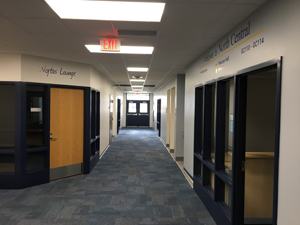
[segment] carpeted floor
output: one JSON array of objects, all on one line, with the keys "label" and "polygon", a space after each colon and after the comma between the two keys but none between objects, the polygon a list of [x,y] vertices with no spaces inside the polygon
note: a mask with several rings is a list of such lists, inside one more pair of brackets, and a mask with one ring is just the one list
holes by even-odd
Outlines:
[{"label": "carpeted floor", "polygon": [[127,128],[121,130],[107,151],[90,174],[86,175],[80,175],[54,181],[44,185],[18,190],[0,190],[0,225],[38,225],[67,224],[109,225],[120,224],[124,225],[145,224],[171,224],[182,225],[186,224],[211,225],[215,224],[202,203],[188,183],[181,171],[152,129],[134,128]]}]

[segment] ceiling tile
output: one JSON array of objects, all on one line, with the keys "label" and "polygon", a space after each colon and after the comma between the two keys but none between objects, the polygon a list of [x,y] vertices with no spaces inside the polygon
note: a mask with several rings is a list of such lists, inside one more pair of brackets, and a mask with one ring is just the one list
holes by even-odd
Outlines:
[{"label": "ceiling tile", "polygon": [[112,54],[96,53],[92,53],[93,56],[98,60],[100,61],[98,62],[109,63],[115,63],[119,64],[124,63],[123,59],[121,54]]},{"label": "ceiling tile", "polygon": [[193,60],[194,62],[194,58],[195,59],[199,56],[196,54],[192,55],[184,55],[178,63],[177,66],[183,66],[184,68],[189,65]]},{"label": "ceiling tile", "polygon": [[75,34],[90,34],[100,36],[114,36],[114,32],[110,22],[106,21],[99,21],[81,20],[63,20],[63,22],[69,30]]},{"label": "ceiling tile", "polygon": [[144,60],[151,60],[152,56],[153,55],[150,55],[146,54],[148,55],[138,54],[124,54],[123,56],[125,60],[125,61],[130,60],[139,60],[137,59]]},{"label": "ceiling tile", "polygon": [[37,50],[35,51],[26,51],[26,55],[30,55],[42,57],[57,59],[61,59],[65,60],[68,59],[59,53],[55,51],[43,51]]},{"label": "ceiling tile", "polygon": [[[78,20],[61,20],[43,0],[0,0],[0,52],[9,53],[18,53],[65,60],[75,62],[89,64],[106,77],[113,84],[129,84],[128,76],[133,76],[125,68],[129,66],[144,67],[150,67],[148,73],[144,73],[143,77],[147,76],[145,85],[157,85],[149,90],[157,90],[177,74],[185,72],[185,67],[211,46],[259,7],[266,0],[164,0],[167,4],[163,15],[162,22],[157,23],[151,22],[121,22]],[[158,31],[156,36],[121,35],[117,36],[121,41],[121,45],[152,46],[156,47],[152,55],[107,54],[91,53],[86,49],[85,44],[99,44],[101,37],[117,35],[114,29],[145,31]],[[152,2],[161,2],[161,0],[146,0]]]},{"label": "ceiling tile", "polygon": [[15,51],[20,50],[20,48],[14,45],[10,44],[5,41],[0,40],[0,50],[3,51],[8,50],[8,51],[10,50]]},{"label": "ceiling tile", "polygon": [[126,30],[132,30],[153,31],[159,30],[161,23],[157,22],[135,22],[119,21],[115,21],[114,20],[113,25],[115,29]]},{"label": "ceiling tile", "polygon": [[25,30],[11,21],[6,18],[2,17],[0,17],[0,27],[1,33],[17,33],[26,32]]},{"label": "ceiling tile", "polygon": [[96,35],[87,35],[81,34],[77,34],[72,36],[77,39],[77,40],[85,45],[85,44],[92,45],[100,45],[100,39],[103,37]]},{"label": "ceiling tile", "polygon": [[14,17],[33,18],[59,18],[55,12],[51,9],[45,1],[41,0],[1,0],[0,3],[0,13],[8,17]]},{"label": "ceiling tile", "polygon": [[181,38],[183,37],[160,37],[159,41],[156,47],[155,54],[164,54],[166,53],[174,55],[181,54],[185,54],[190,47],[197,39],[198,38],[194,36],[192,37],[184,37],[184,39]]},{"label": "ceiling tile", "polygon": [[[187,36],[194,35],[200,31],[205,31],[212,22],[225,10],[229,3],[222,4],[218,3],[219,4],[208,3],[190,2],[187,4],[182,4],[182,2],[171,2],[166,5],[164,15],[163,24],[161,30],[161,36]],[[213,14],[210,12],[214,12]]]},{"label": "ceiling tile", "polygon": [[126,62],[126,66],[129,67],[146,67],[148,68],[150,64],[150,61],[140,60],[127,60]]},{"label": "ceiling tile", "polygon": [[157,39],[157,37],[153,37],[141,36],[143,37],[135,36],[126,36],[128,37],[122,36],[124,37],[119,37],[120,41],[121,41],[121,45],[128,46],[149,46],[154,47]]},{"label": "ceiling tile", "polygon": [[42,33],[46,33],[57,34],[59,35],[63,33],[71,33],[61,21],[61,19],[49,19],[41,18],[37,19],[31,18],[11,18],[11,21],[18,25],[24,29],[29,32]]},{"label": "ceiling tile", "polygon": [[[72,34],[64,33],[58,34],[60,35],[55,34],[45,33],[30,33],[38,39],[46,43],[51,44],[58,44],[65,43],[71,41],[75,41],[76,39]],[[79,43],[78,41],[77,43]]]}]

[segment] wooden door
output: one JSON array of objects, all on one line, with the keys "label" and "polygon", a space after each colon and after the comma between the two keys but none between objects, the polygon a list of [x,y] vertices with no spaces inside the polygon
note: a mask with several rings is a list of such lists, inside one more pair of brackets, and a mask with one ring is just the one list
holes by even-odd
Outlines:
[{"label": "wooden door", "polygon": [[50,180],[56,179],[64,177],[82,173],[83,153],[84,122],[84,91],[76,89],[55,88],[51,88],[50,101]]}]

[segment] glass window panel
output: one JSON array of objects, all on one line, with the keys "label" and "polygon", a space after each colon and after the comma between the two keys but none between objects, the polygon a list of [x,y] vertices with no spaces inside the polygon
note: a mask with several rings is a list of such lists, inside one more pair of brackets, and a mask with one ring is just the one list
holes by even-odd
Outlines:
[{"label": "glass window panel", "polygon": [[214,182],[215,184],[214,179],[214,173],[211,171],[209,171],[208,175],[209,173],[209,185],[214,191]]},{"label": "glass window panel", "polygon": [[0,154],[0,172],[14,172],[15,170],[15,164],[14,162],[15,156],[13,155]]},{"label": "glass window panel", "polygon": [[148,103],[140,103],[140,113],[148,113]]},{"label": "glass window panel", "polygon": [[254,220],[260,224],[262,223],[261,219],[272,221],[273,213],[274,173],[274,161],[276,116],[276,97],[277,75],[277,70],[272,70],[247,76],[247,81],[246,130],[246,134],[245,171],[245,178],[244,207],[245,207],[244,216],[247,223]]},{"label": "glass window panel", "polygon": [[94,141],[91,145],[91,156],[94,156],[96,151],[96,142]]},{"label": "glass window panel", "polygon": [[229,174],[230,175],[232,175],[232,161],[233,131],[233,112],[234,106],[233,108],[234,96],[234,82],[233,78],[226,82],[226,90],[225,119],[225,147],[224,152],[225,156],[224,157],[224,164],[225,172]]},{"label": "glass window panel", "polygon": [[96,147],[95,151],[98,152],[100,149],[100,139],[99,137],[96,141]]},{"label": "glass window panel", "polygon": [[45,160],[46,152],[37,152],[33,153],[27,153],[26,156],[26,171],[28,172],[36,170],[43,169],[45,168]]},{"label": "glass window panel", "polygon": [[231,197],[232,191],[230,187],[226,184],[224,186],[224,202],[231,210],[232,205],[231,201]]},{"label": "glass window panel", "polygon": [[0,139],[0,149],[14,149],[15,145],[15,86],[13,85],[0,85]]},{"label": "glass window panel", "polygon": [[198,171],[195,171],[195,175],[198,176],[202,181],[203,175],[203,169],[202,162],[200,160],[196,159],[197,160],[196,164],[197,168],[195,169]]},{"label": "glass window panel", "polygon": [[137,112],[136,109],[136,103],[129,103],[128,106],[128,112],[131,113],[136,113]]},{"label": "glass window panel", "polygon": [[44,146],[44,87],[36,86],[28,86],[27,89],[27,95],[26,110],[27,108],[26,117],[27,118],[26,125],[26,136],[27,148],[41,147]]},{"label": "glass window panel", "polygon": [[215,181],[214,173],[207,167],[203,165],[203,177],[204,185],[208,187],[209,187],[210,190],[213,195],[214,191]]}]

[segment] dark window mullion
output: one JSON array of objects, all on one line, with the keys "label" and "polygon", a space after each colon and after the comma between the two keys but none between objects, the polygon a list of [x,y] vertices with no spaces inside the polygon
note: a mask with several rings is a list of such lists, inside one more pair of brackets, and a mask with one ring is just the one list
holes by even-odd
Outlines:
[{"label": "dark window mullion", "polygon": [[242,224],[244,220],[244,196],[244,189],[243,185],[245,180],[245,175],[242,171],[242,163],[245,159],[245,147],[246,133],[245,135],[246,127],[246,116],[247,94],[247,76],[235,76],[235,89],[234,96],[235,94],[234,107],[234,121],[233,152],[233,156],[232,163],[233,161],[232,170],[233,181],[232,190],[232,224]]},{"label": "dark window mullion", "polygon": [[224,170],[224,157],[225,137],[225,117],[226,111],[225,113],[226,103],[226,83],[224,82],[219,82],[221,81],[217,82],[217,91],[216,112],[216,121],[215,128],[216,132],[215,143],[215,168],[217,171],[220,170]]}]

